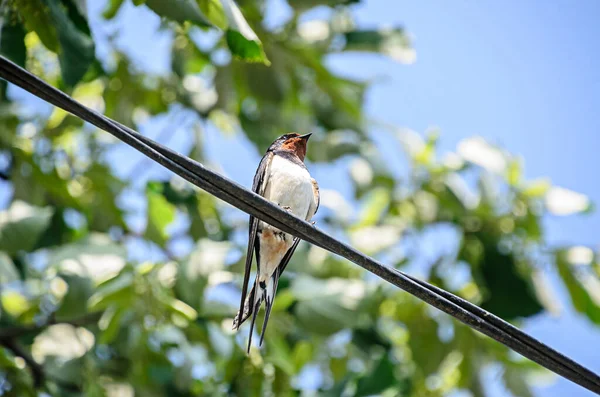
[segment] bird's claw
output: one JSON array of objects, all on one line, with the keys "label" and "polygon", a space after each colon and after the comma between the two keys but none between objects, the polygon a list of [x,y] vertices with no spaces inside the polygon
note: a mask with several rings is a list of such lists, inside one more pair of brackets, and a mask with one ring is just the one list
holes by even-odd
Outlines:
[{"label": "bird's claw", "polygon": [[292,211],[291,207],[289,206],[281,206],[282,209],[286,210],[286,211],[291,213]]}]

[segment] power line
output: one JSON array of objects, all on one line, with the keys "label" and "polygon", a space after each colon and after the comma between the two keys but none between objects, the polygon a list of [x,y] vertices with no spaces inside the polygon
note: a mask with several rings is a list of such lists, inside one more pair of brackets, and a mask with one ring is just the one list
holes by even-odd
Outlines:
[{"label": "power line", "polygon": [[492,338],[546,368],[600,395],[600,377],[593,372],[489,312],[482,309],[459,297],[423,281],[380,263],[318,229],[236,183],[206,168],[201,164],[174,151],[105,116],[86,107],[4,57],[0,56],[0,77],[106,131],[193,184],[236,207],[282,230],[347,259],[429,304],[450,315],[474,329]]}]

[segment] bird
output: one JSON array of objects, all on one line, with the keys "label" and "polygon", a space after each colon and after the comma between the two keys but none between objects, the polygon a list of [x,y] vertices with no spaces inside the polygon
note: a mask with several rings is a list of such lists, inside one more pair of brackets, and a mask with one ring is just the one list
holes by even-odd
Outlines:
[{"label": "bird", "polygon": [[[249,355],[256,317],[261,305],[265,301],[265,316],[260,337],[259,347],[262,346],[279,279],[291,258],[300,240],[297,238],[251,216],[249,222],[249,235],[245,266],[245,272],[239,311],[233,321],[233,330],[238,330],[242,323],[252,315],[247,351]],[[266,199],[278,205],[297,217],[310,221],[317,211],[320,203],[319,187],[315,179],[310,174],[304,163],[310,133],[303,135],[293,132],[279,137],[270,145],[260,162],[253,180],[252,190]],[[253,254],[256,254],[257,272],[250,294],[246,294],[250,277]]]}]

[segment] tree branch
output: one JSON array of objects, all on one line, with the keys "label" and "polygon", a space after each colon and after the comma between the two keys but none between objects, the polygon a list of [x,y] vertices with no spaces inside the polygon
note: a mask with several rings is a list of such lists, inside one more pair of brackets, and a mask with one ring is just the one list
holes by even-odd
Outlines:
[{"label": "tree branch", "polygon": [[46,380],[48,380],[54,383],[61,388],[73,392],[81,392],[81,387],[74,383],[55,378],[47,375],[42,365],[35,361],[35,360],[28,351],[24,348],[13,338],[8,338],[4,339],[0,339],[0,344],[10,350],[14,355],[22,358],[30,369],[35,387],[37,389],[41,388]]},{"label": "tree branch", "polygon": [[42,366],[34,360],[30,353],[25,350],[15,339],[9,338],[4,339],[0,338],[0,344],[2,345],[12,352],[14,355],[22,358],[30,369],[34,383],[34,387],[38,388],[44,383],[45,377],[44,371]]}]

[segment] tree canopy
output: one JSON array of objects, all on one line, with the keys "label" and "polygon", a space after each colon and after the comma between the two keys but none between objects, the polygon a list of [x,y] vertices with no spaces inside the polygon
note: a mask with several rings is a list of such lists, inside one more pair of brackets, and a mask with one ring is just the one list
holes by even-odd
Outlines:
[{"label": "tree canopy", "polygon": [[[66,112],[49,107],[2,81],[0,87],[0,186],[4,206],[0,213],[0,395],[35,396],[41,391],[54,396],[109,396],[297,395],[311,391],[319,395],[442,396],[461,389],[483,397],[482,370],[490,363],[501,367],[504,385],[516,396],[531,396],[531,377],[544,371],[538,366],[419,301],[321,249],[302,242],[281,280],[264,348],[245,355],[246,326],[239,334],[230,332],[240,293],[247,229],[245,218],[237,211],[173,176],[137,183],[147,164],[143,159],[124,176],[113,150],[122,144]],[[311,169],[333,165],[346,167],[353,194],[347,198],[323,185],[319,225],[391,266],[423,271],[428,280],[516,324],[553,308],[553,293],[544,282],[544,267],[555,267],[569,293],[574,310],[600,326],[599,263],[595,252],[584,246],[555,247],[547,245],[542,220],[547,214],[570,215],[592,210],[587,196],[551,184],[548,179],[525,180],[521,159],[479,137],[465,138],[452,153],[439,154],[435,130],[422,135],[397,127],[388,127],[409,167],[403,174],[387,166],[373,138],[372,125],[363,108],[368,83],[335,74],[326,61],[349,52],[388,57],[390,62],[412,63],[416,53],[404,27],[362,29],[354,21],[352,7],[361,0],[287,0],[293,14],[274,28],[265,23],[266,2],[245,0],[108,0],[100,20],[117,28],[108,35],[91,30],[86,0],[6,0],[1,4],[0,53],[96,110],[136,130],[165,124],[159,137],[168,141],[182,124],[189,143],[184,154],[206,163],[206,128],[240,136],[261,153],[278,136],[290,131],[313,132],[307,158]],[[158,15],[171,47],[169,72],[158,75],[139,67],[119,44],[119,12],[132,4]],[[332,9],[327,20],[312,20],[303,16],[317,6]],[[157,252],[156,261],[137,260],[139,251]],[[427,249],[425,242],[444,247],[439,250]]]}]

